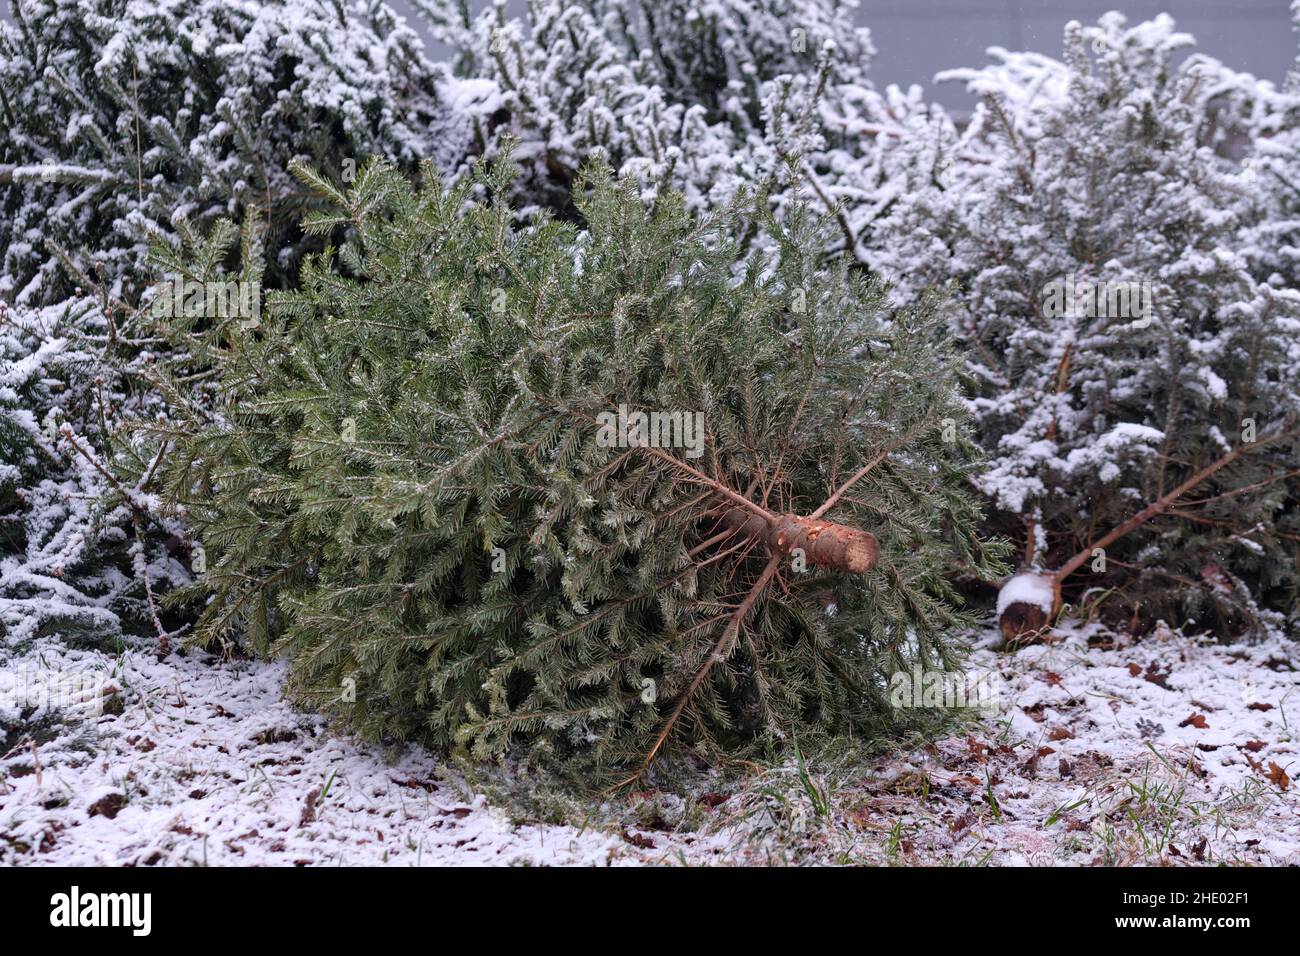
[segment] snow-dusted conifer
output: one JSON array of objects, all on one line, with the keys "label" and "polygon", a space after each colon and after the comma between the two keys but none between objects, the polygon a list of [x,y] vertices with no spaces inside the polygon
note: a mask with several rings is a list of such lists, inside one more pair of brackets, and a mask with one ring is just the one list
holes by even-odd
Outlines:
[{"label": "snow-dusted conifer", "polygon": [[[149,240],[173,242],[186,221],[199,225],[256,206],[270,250],[272,283],[291,276],[306,245],[297,227],[307,198],[285,169],[297,157],[344,177],[374,151],[409,165],[428,155],[455,167],[465,143],[441,97],[442,70],[424,61],[419,40],[383,3],[280,0],[268,3],[184,0],[160,5],[139,0],[20,0],[11,5],[13,23],[0,23],[0,304],[7,303],[0,327],[0,597],[1,624],[12,638],[44,630],[89,634],[112,633],[119,620],[138,633],[161,631],[155,596],[186,576],[183,528],[153,513],[149,487],[153,464],[120,432],[123,417],[149,418],[160,401],[145,379],[162,343],[143,335],[132,314],[157,278],[146,265]],[[203,381],[188,384],[202,401]]]},{"label": "snow-dusted conifer", "polygon": [[1297,539],[1286,474],[1296,466],[1300,420],[1300,296],[1288,282],[1260,282],[1238,238],[1250,215],[1240,172],[1225,156],[1247,107],[1242,94],[1255,84],[1200,55],[1176,62],[1193,42],[1165,16],[1132,27],[1113,13],[1092,27],[1067,26],[1064,61],[998,50],[990,67],[952,73],[985,99],[962,139],[952,141],[949,182],[916,189],[892,209],[872,258],[905,297],[930,284],[952,288],[952,326],[967,348],[976,423],[992,461],[976,478],[1005,530],[1021,542],[1024,569],[1044,571],[1070,601],[1106,594],[1125,615],[1227,631],[1278,624],[1295,607]]},{"label": "snow-dusted conifer", "polygon": [[[1277,287],[1300,288],[1300,61],[1300,55],[1280,89],[1274,89],[1270,83],[1257,83],[1250,113],[1251,135],[1250,147],[1243,159],[1241,175],[1243,188],[1251,201],[1250,217],[1243,231],[1245,238],[1242,250],[1258,279]],[[1292,9],[1296,32],[1300,35],[1300,0],[1293,0]]]},{"label": "snow-dusted conifer", "polygon": [[285,0],[263,3],[187,0],[162,5],[142,0],[14,0],[12,24],[0,24],[0,291],[11,302],[36,305],[60,301],[78,282],[55,254],[60,249],[84,272],[104,262],[111,294],[134,302],[132,292],[150,281],[143,271],[150,235],[172,235],[172,221],[183,216],[198,225],[260,205],[280,231],[268,240],[291,259],[302,209],[285,168],[296,158],[318,163],[340,175],[376,152],[410,164],[443,148],[458,162],[461,144],[440,101],[437,69],[426,63],[419,38],[382,3]]},{"label": "snow-dusted conifer", "polygon": [[950,132],[948,117],[922,103],[919,90],[876,92],[866,76],[873,49],[868,30],[854,25],[855,0],[727,0],[703,5],[687,0],[532,0],[523,18],[511,18],[501,2],[475,16],[458,0],[416,0],[442,40],[453,49],[453,66],[476,122],[475,153],[494,158],[508,137],[521,145],[513,154],[526,173],[516,188],[521,205],[569,214],[573,178],[586,161],[599,154],[621,174],[636,176],[649,198],[665,183],[683,193],[690,208],[701,211],[724,205],[742,189],[765,189],[777,214],[806,195],[837,220],[828,245],[855,257],[871,224],[894,199],[896,171],[918,164],[914,152]]}]

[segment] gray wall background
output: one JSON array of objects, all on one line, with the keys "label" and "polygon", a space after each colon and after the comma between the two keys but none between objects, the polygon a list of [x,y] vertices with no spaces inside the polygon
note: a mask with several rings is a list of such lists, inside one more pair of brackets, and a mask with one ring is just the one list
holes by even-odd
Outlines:
[{"label": "gray wall background", "polygon": [[[858,20],[872,30],[877,53],[871,74],[876,86],[921,84],[927,88],[929,97],[957,110],[967,108],[974,102],[957,84],[933,85],[933,74],[947,68],[982,65],[989,46],[1032,50],[1059,57],[1064,24],[1072,18],[1089,23],[1108,10],[1119,9],[1134,23],[1166,11],[1173,16],[1181,30],[1192,33],[1198,41],[1198,49],[1225,62],[1228,66],[1279,83],[1295,60],[1298,40],[1291,27],[1288,0],[860,0]],[[423,26],[404,0],[389,0],[423,34]],[[9,0],[0,0],[0,18],[9,19]],[[509,0],[512,13],[523,9],[523,0]]]},{"label": "gray wall background", "polygon": [[1134,24],[1166,11],[1174,18],[1180,30],[1195,35],[1198,50],[1222,60],[1229,67],[1280,83],[1297,56],[1297,38],[1291,26],[1288,0],[1012,0],[861,0],[859,20],[872,29],[877,54],[871,73],[876,85],[919,83],[931,88],[931,98],[957,108],[973,102],[957,83],[931,84],[935,72],[958,66],[978,66],[987,60],[983,52],[991,46],[1031,50],[1059,58],[1065,23],[1072,19],[1088,24],[1109,10],[1119,9]]}]

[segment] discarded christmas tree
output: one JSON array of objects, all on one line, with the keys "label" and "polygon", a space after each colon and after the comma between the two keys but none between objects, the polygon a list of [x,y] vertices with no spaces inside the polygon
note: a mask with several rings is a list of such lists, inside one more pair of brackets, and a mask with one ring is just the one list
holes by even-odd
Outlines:
[{"label": "discarded christmas tree", "polygon": [[1300,450],[1300,298],[1283,280],[1261,282],[1245,253],[1259,243],[1242,237],[1253,216],[1247,200],[1256,187],[1225,153],[1247,90],[1257,84],[1203,57],[1174,58],[1193,42],[1165,17],[1129,28],[1120,14],[1108,14],[1094,27],[1066,26],[1064,61],[1004,52],[986,69],[953,72],[987,98],[961,140],[951,142],[950,173],[941,187],[918,188],[900,200],[882,229],[876,264],[908,294],[932,284],[952,290],[951,326],[968,353],[975,429],[990,461],[975,480],[993,504],[995,526],[1019,542],[1023,568],[998,601],[1005,634],[1018,638],[1047,626],[1064,603],[1101,603],[1113,623],[1142,630],[1158,622],[1226,635],[1295,628],[1300,572],[1294,477]]},{"label": "discarded christmas tree", "polygon": [[[507,195],[511,170],[498,166],[473,183],[445,189],[430,167],[419,190],[385,165],[374,165],[344,194],[311,173],[304,176],[335,208],[308,220],[308,231],[350,230],[344,247],[307,264],[299,290],[270,297],[259,323],[186,319],[165,324],[174,342],[220,375],[218,410],[183,404],[162,475],[204,543],[207,572],[194,588],[211,598],[195,639],[240,639],[290,660],[289,693],[375,739],[417,739],[442,749],[464,744],[480,759],[514,752],[545,760],[643,771],[667,746],[711,754],[773,744],[789,735],[881,730],[892,725],[886,687],[895,670],[952,663],[951,637],[966,622],[945,576],[955,563],[996,574],[997,555],[973,534],[980,517],[967,492],[971,448],[961,429],[953,360],[930,307],[882,315],[880,294],[844,266],[821,271],[822,227],[799,214],[783,229],[751,201],[701,223],[668,191],[647,209],[633,185],[597,172],[574,193],[586,230],[549,222],[518,231],[507,204],[471,204],[470,194]],[[757,218],[783,240],[778,258],[745,262],[736,245]],[[216,255],[167,260],[167,272],[219,261]]]}]

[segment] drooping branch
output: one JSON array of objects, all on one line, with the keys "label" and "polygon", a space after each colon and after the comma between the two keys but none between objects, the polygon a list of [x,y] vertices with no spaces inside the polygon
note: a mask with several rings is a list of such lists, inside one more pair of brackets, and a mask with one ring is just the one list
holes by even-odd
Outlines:
[{"label": "drooping branch", "polygon": [[675,705],[654,743],[644,758],[640,771],[625,783],[637,779],[645,773],[659,751],[670,736],[675,725],[715,664],[729,656],[745,619],[774,577],[782,557],[778,554],[773,554],[744,599],[728,617],[727,623],[709,655]]},{"label": "drooping branch", "polygon": [[707,658],[678,699],[637,774],[625,781],[620,786],[640,778],[649,767],[715,664],[728,658],[735,646],[745,619],[774,578],[782,560],[798,548],[803,549],[811,564],[858,574],[867,573],[875,567],[881,554],[878,540],[870,533],[832,522],[792,515],[772,515],[770,519],[745,508],[735,507],[725,512],[721,521],[727,531],[717,535],[709,542],[725,540],[733,535],[759,541],[767,547],[770,557],[746,596],[727,618],[727,623]]},{"label": "drooping branch", "polygon": [[818,519],[838,503],[847,491],[855,484],[864,477],[886,458],[890,452],[886,451],[878,455],[860,469],[849,479],[837,489],[809,516],[813,519]]},{"label": "drooping branch", "polygon": [[644,450],[700,484],[712,489],[731,505],[722,513],[721,530],[691,551],[692,558],[700,552],[735,537],[764,544],[770,557],[739,605],[726,618],[726,624],[707,657],[675,704],[636,774],[616,785],[615,789],[642,778],[670,736],[685,711],[717,662],[727,660],[736,645],[746,618],[777,575],[781,561],[800,548],[812,565],[865,575],[877,565],[881,552],[878,539],[867,531],[819,519],[858,480],[885,458],[883,453],[858,472],[809,517],[771,512],[723,483],[658,448],[641,446]]}]

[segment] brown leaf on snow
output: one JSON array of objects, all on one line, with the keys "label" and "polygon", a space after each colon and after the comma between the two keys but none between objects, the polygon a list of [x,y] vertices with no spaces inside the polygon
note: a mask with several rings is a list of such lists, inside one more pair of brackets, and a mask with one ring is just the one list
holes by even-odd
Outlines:
[{"label": "brown leaf on snow", "polygon": [[1140,675],[1143,669],[1139,664],[1130,662],[1127,666],[1130,674],[1130,676],[1136,677]]},{"label": "brown leaf on snow", "polygon": [[1240,746],[1252,753],[1257,753],[1266,745],[1264,741],[1256,740],[1252,740]]},{"label": "brown leaf on snow", "polygon": [[122,793],[110,793],[91,804],[88,808],[88,816],[102,816],[110,819],[114,819],[127,802],[126,798]]},{"label": "brown leaf on snow", "polygon": [[931,788],[931,779],[927,774],[921,771],[907,770],[896,776],[889,784],[889,789],[898,794],[927,794]]},{"label": "brown leaf on snow", "polygon": [[1148,665],[1144,674],[1144,679],[1148,682],[1152,683],[1164,689],[1169,689],[1167,680],[1170,675],[1171,671],[1167,669],[1161,671],[1154,663]]},{"label": "brown leaf on snow", "polygon": [[1033,756],[1024,764],[1022,769],[1027,776],[1034,777],[1037,775],[1038,766],[1041,758],[1056,752],[1054,748],[1047,746],[1040,746]]},{"label": "brown leaf on snow", "polygon": [[949,827],[951,835],[957,836],[968,829],[977,821],[977,817],[973,812],[967,811],[962,814],[952,821]]},{"label": "brown leaf on snow", "polygon": [[1268,711],[1273,709],[1273,705],[1269,703],[1257,702],[1253,702],[1248,705],[1248,709],[1258,711]]},{"label": "brown leaf on snow", "polygon": [[1290,783],[1290,779],[1284,770],[1276,763],[1270,760],[1268,775],[1270,782],[1277,786],[1282,790],[1288,790]]},{"label": "brown leaf on snow", "polygon": [[304,800],[300,816],[299,827],[305,827],[316,821],[316,807],[319,801],[321,794],[321,788],[317,787],[309,791]]},{"label": "brown leaf on snow", "polygon": [[851,810],[848,815],[849,822],[860,828],[864,828],[871,825],[872,810],[864,804]]},{"label": "brown leaf on snow", "polygon": [[1196,713],[1191,715],[1178,725],[1180,727],[1194,726],[1198,729],[1210,729],[1203,714]]},{"label": "brown leaf on snow", "polygon": [[1233,589],[1232,582],[1220,566],[1213,563],[1206,563],[1200,570],[1201,578],[1214,590],[1224,594],[1231,593]]},{"label": "brown leaf on snow", "polygon": [[630,831],[625,828],[621,831],[621,837],[627,842],[639,848],[646,849],[654,849],[656,845],[653,839],[648,836]]},{"label": "brown leaf on snow", "polygon": [[1049,740],[1056,741],[1060,741],[1068,739],[1073,739],[1075,735],[1067,729],[1062,727],[1056,727],[1051,730],[1049,734]]},{"label": "brown leaf on snow", "polygon": [[1037,723],[1041,723],[1047,718],[1044,712],[1045,706],[1042,702],[1028,706],[1022,706],[1020,710]]},{"label": "brown leaf on snow", "polygon": [[1038,674],[1039,679],[1051,686],[1061,686],[1062,679],[1058,673],[1048,670]]}]

